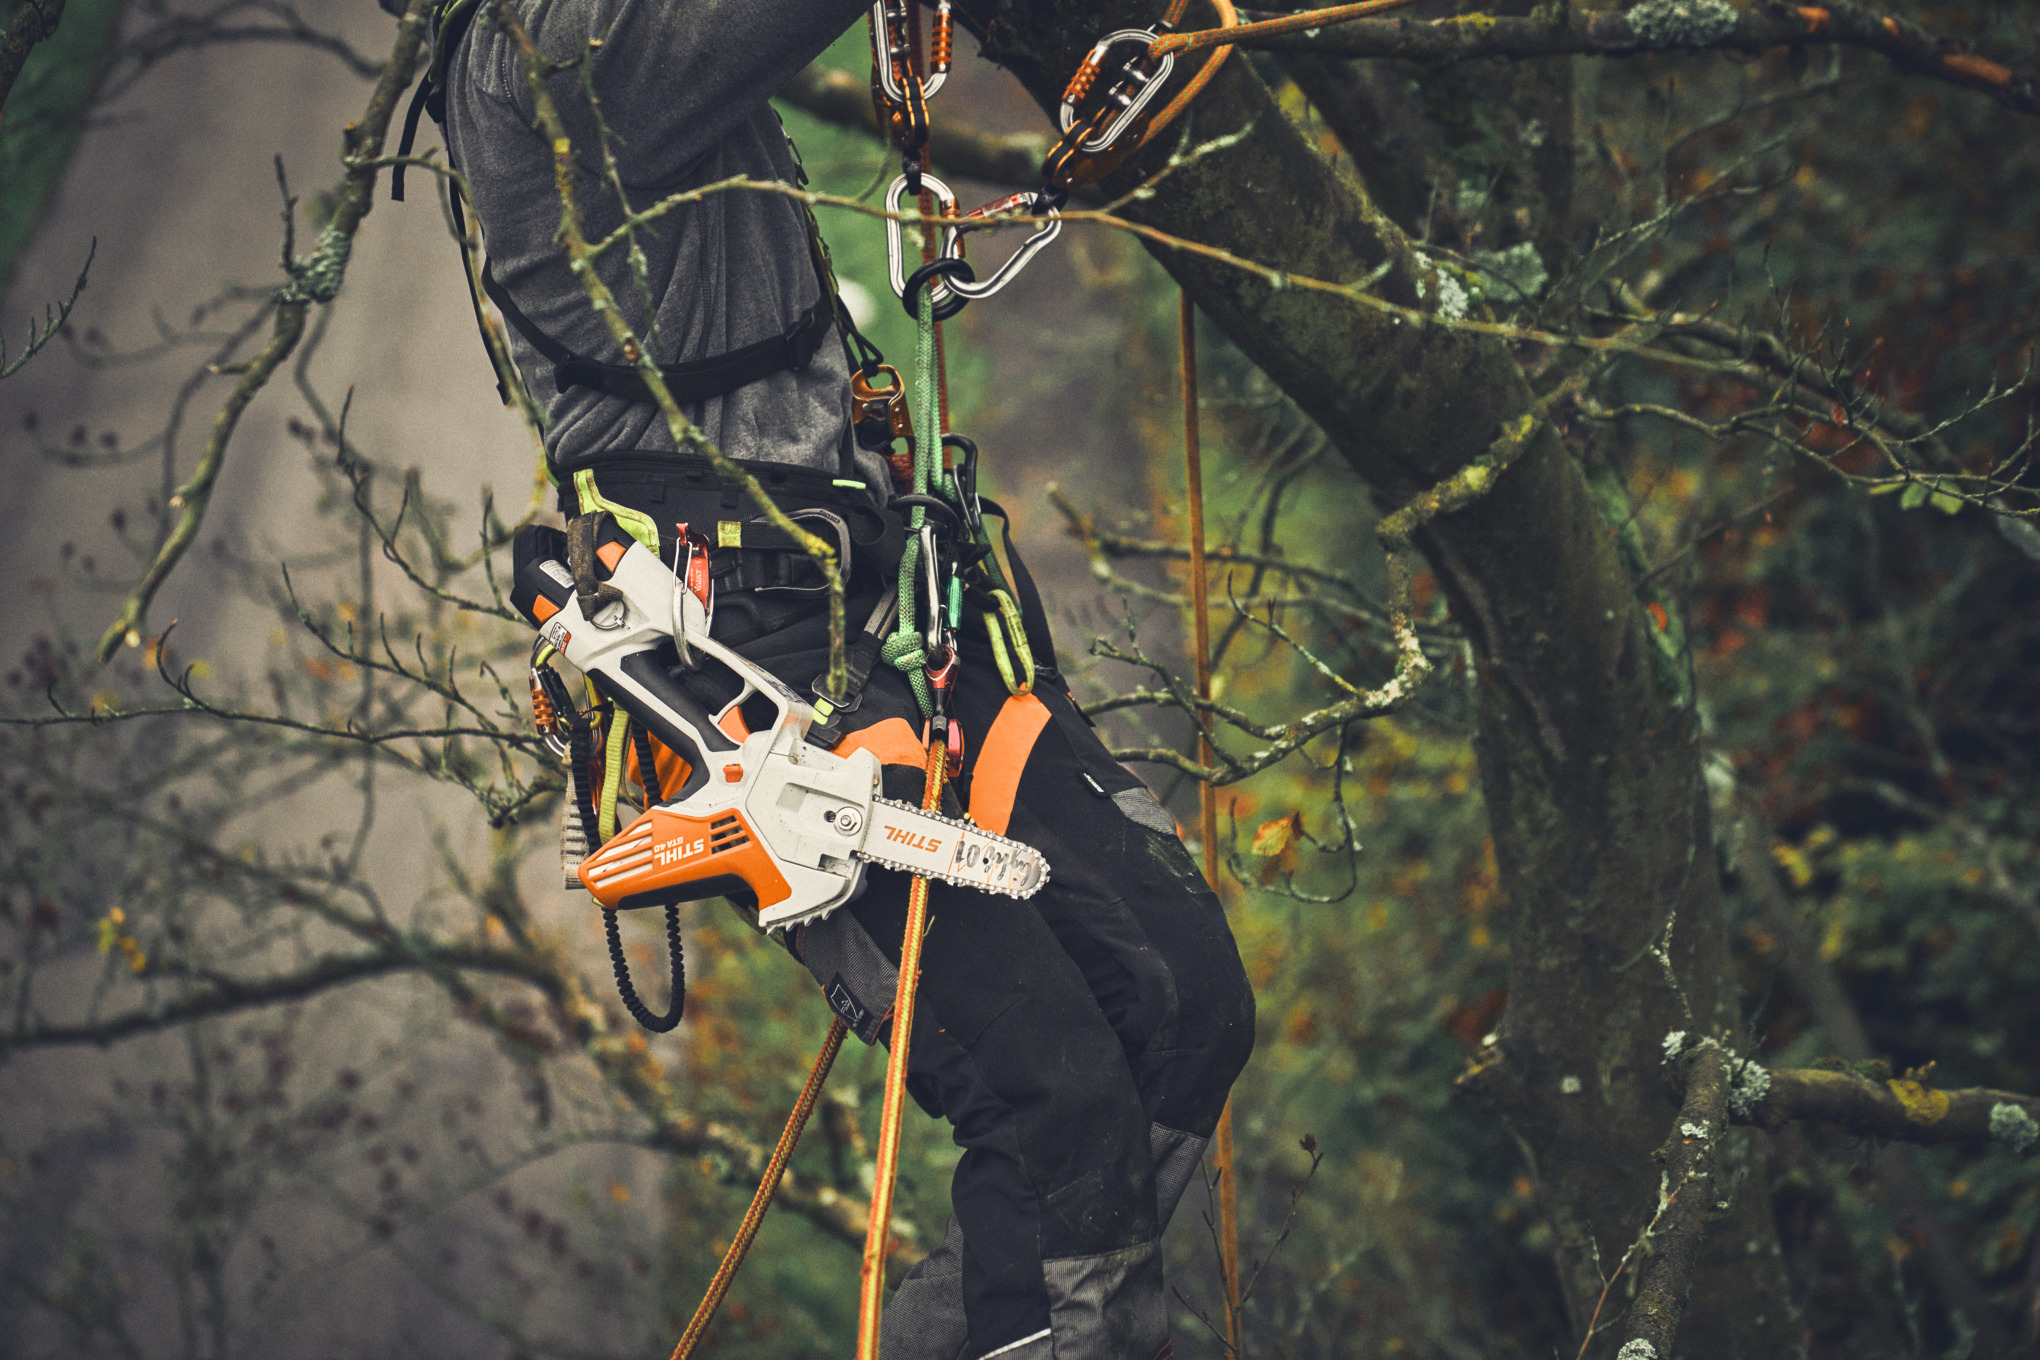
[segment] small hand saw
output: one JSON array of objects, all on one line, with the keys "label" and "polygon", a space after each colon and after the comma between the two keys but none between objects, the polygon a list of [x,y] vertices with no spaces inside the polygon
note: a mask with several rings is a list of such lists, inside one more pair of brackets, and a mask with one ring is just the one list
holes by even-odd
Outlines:
[{"label": "small hand saw", "polygon": [[1029,898],[1047,882],[1050,869],[1040,852],[1021,842],[881,796],[881,762],[868,750],[839,756],[805,740],[814,709],[780,680],[708,635],[713,606],[706,545],[683,534],[672,566],[607,522],[595,545],[599,574],[620,596],[584,614],[572,573],[557,554],[535,553],[519,567],[512,600],[556,653],[591,678],[631,717],[687,764],[680,785],[580,863],[579,880],[605,909],[628,909],[723,896],[756,903],[760,928],[774,932],[825,916],[859,894],[866,865],[875,864],[993,893]]}]

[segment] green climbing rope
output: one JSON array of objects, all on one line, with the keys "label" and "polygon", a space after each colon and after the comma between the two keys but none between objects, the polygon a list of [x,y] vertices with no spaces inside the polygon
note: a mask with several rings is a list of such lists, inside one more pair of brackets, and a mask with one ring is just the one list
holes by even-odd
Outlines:
[{"label": "green climbing rope", "polygon": [[[880,659],[905,673],[924,716],[933,716],[933,697],[924,671],[928,659],[918,613],[919,594],[917,579],[920,551],[919,532],[927,516],[925,507],[915,506],[910,510],[907,539],[899,570],[897,589],[897,627],[881,647]],[[915,437],[912,492],[917,495],[928,495],[941,445],[932,280],[917,292],[916,389]]]}]

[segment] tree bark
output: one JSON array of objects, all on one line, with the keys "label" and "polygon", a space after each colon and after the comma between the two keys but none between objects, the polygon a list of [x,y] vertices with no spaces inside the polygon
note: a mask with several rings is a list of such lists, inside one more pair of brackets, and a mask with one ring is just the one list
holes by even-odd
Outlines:
[{"label": "tree bark", "polygon": [[[1615,540],[1578,464],[1547,427],[1480,502],[1436,522],[1420,541],[1479,653],[1479,760],[1503,884],[1511,901],[1512,977],[1509,1006],[1480,1084],[1524,1141],[1554,1233],[1560,1279],[1575,1323],[1584,1324],[1614,1263],[1654,1211],[1659,1179],[1652,1156],[1674,1117],[1658,1073],[1662,1038],[1673,1028],[1717,1032],[1734,1045],[1739,1030],[1685,665],[1661,651]],[[1528,382],[1503,344],[1437,327],[1395,324],[1378,312],[1243,274],[1201,256],[1157,246],[1155,254],[1213,321],[1326,430],[1361,483],[1392,505],[1468,464],[1535,401]],[[1158,228],[1298,274],[1352,281],[1393,256],[1400,261],[1377,288],[1393,301],[1418,306],[1417,262],[1359,185],[1340,176],[1286,117],[1246,61],[1232,60],[1189,113],[1191,144],[1234,133],[1238,143],[1173,171],[1126,212]],[[1797,1337],[1766,1198],[1761,1136],[1736,1132],[1717,1174],[1748,1183],[1701,1252],[1679,1353],[1701,1360],[1790,1355]],[[1096,35],[1152,17],[1123,3],[1092,7],[1070,0],[967,0],[958,7],[991,58],[1013,71],[1047,110]],[[1174,128],[1106,184],[1122,191],[1159,170],[1180,140]],[[1667,933],[1684,1005],[1645,951]]]}]

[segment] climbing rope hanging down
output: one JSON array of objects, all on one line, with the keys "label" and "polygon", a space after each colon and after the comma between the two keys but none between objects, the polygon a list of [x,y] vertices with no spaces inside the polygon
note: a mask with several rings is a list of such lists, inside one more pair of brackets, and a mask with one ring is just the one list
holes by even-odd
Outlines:
[{"label": "climbing rope hanging down", "polygon": [[708,1289],[670,1359],[687,1360],[698,1345],[725,1296],[754,1239],[817,1100],[847,1032],[847,1024],[840,1017],[833,1022],[774,1151],[745,1216]]}]

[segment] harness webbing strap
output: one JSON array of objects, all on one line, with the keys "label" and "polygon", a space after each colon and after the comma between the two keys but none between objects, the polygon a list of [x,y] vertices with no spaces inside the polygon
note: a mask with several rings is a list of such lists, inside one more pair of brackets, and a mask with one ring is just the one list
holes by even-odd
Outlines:
[{"label": "harness webbing strap", "polygon": [[[780,372],[805,369],[837,319],[834,299],[824,294],[785,332],[720,355],[662,367],[658,370],[676,404],[694,404],[729,393]],[[582,386],[622,400],[645,402],[653,399],[643,376],[634,366],[594,360],[577,354],[541,330],[519,307],[494,277],[491,264],[485,263],[481,271],[482,287],[491,302],[538,353],[553,365],[555,388],[562,392]]]},{"label": "harness webbing strap", "polygon": [[573,478],[575,491],[579,499],[579,513],[575,520],[602,512],[610,514],[624,530],[656,556],[661,553],[661,535],[659,526],[648,514],[605,498],[597,487],[594,468],[583,468],[576,471]]}]

